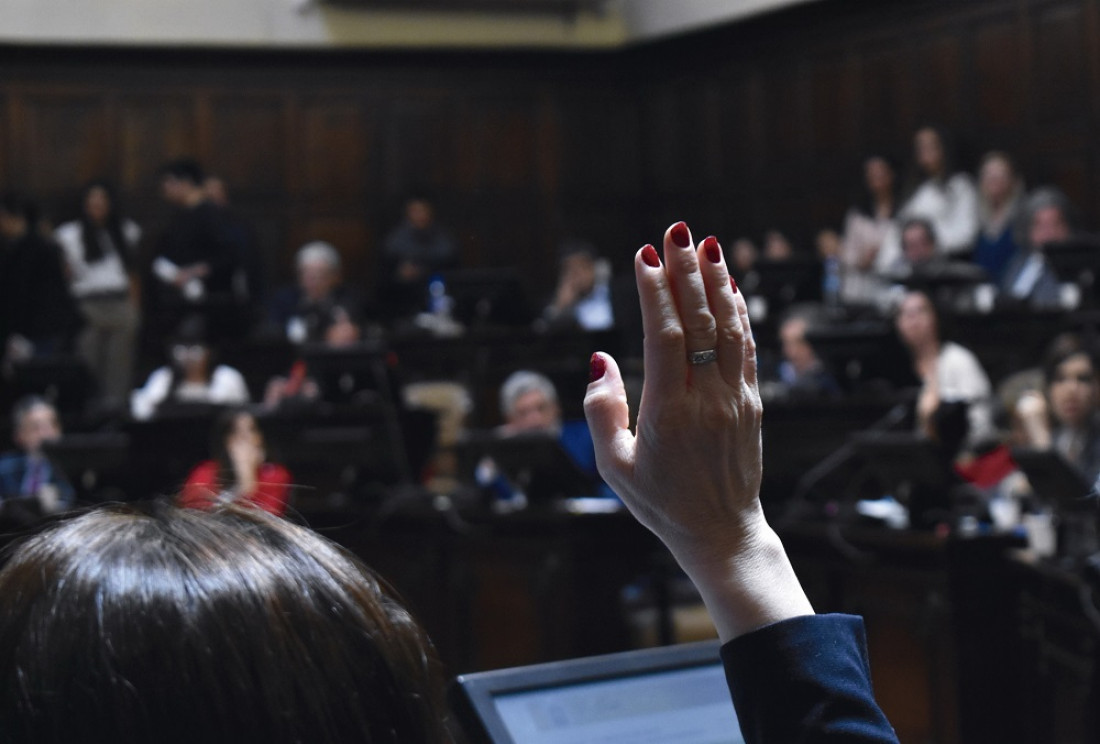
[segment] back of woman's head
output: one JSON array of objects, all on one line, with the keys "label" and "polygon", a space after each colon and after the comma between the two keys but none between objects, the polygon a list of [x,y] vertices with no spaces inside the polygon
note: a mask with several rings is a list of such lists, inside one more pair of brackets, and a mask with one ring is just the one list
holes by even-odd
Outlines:
[{"label": "back of woman's head", "polygon": [[14,742],[156,741],[176,742],[433,742],[443,740],[443,703],[428,640],[404,608],[383,590],[369,570],[316,534],[254,509],[230,508],[208,513],[156,505],[104,507],[56,524],[18,546],[0,573],[0,740]]}]

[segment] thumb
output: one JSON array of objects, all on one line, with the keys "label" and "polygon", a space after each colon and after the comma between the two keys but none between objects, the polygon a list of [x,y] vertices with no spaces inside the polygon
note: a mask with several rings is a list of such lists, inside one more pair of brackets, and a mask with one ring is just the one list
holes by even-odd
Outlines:
[{"label": "thumb", "polygon": [[584,401],[584,410],[594,445],[598,469],[603,478],[612,485],[633,470],[635,439],[629,428],[629,410],[625,388],[618,366],[612,356],[597,351],[590,360],[590,381]]}]

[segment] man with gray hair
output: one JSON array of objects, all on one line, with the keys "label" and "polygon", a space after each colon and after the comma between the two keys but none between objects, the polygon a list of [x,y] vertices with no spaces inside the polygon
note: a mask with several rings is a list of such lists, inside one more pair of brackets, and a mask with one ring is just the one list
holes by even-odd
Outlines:
[{"label": "man with gray hair", "polygon": [[561,413],[556,389],[551,380],[542,374],[533,371],[521,370],[514,373],[507,378],[500,389],[500,409],[505,421],[500,430],[505,434],[516,434],[526,432],[544,432],[558,435],[562,429]]},{"label": "man with gray hair", "polygon": [[285,289],[276,295],[272,305],[271,318],[273,325],[293,343],[318,342],[341,345],[359,340],[363,306],[351,291],[341,285],[341,257],[335,247],[325,241],[312,241],[300,247],[296,257],[297,286]]},{"label": "man with gray hair", "polygon": [[1060,282],[1043,253],[1045,245],[1068,241],[1074,234],[1073,208],[1064,193],[1054,187],[1046,187],[1035,190],[1025,201],[1017,238],[1019,248],[1007,266],[1000,286],[1001,294],[1025,302],[1037,308],[1055,308],[1061,304]]},{"label": "man with gray hair", "polygon": [[[497,430],[499,434],[506,437],[527,434],[544,434],[554,437],[580,470],[592,477],[594,485],[592,493],[574,495],[586,495],[615,498],[615,494],[601,480],[596,468],[594,447],[586,420],[563,421],[557,390],[551,380],[543,374],[528,370],[521,370],[513,373],[504,381],[500,389],[500,408],[504,423]],[[482,486],[492,482],[499,489],[507,491],[511,488],[497,471],[495,465],[487,458],[479,468],[477,479]]]},{"label": "man with gray hair", "polygon": [[12,410],[13,439],[18,451],[0,455],[0,517],[20,523],[32,521],[39,516],[56,512],[72,506],[74,499],[73,489],[66,477],[48,458],[44,451],[44,445],[60,438],[61,428],[57,411],[47,400],[38,396],[28,396],[17,401]]}]

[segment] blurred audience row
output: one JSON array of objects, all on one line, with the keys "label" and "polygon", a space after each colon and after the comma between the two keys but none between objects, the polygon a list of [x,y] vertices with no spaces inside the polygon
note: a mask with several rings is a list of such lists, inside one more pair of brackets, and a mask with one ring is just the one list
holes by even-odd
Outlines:
[{"label": "blurred audience row", "polygon": [[[614,276],[609,261],[588,241],[562,242],[555,289],[540,311],[530,311],[522,278],[513,269],[461,270],[456,244],[438,223],[428,196],[411,194],[402,221],[383,242],[374,293],[344,277],[342,252],[356,248],[312,240],[296,250],[294,285],[267,291],[265,277],[272,268],[253,228],[228,206],[225,184],[185,158],[160,169],[161,195],[174,209],[166,228],[151,236],[122,211],[108,182],[92,182],[83,190],[81,215],[52,229],[29,199],[11,192],[0,198],[0,373],[9,379],[26,362],[75,352],[98,383],[98,409],[140,420],[154,417],[169,404],[264,405],[268,410],[319,401],[333,393],[312,349],[353,350],[396,334],[451,337],[475,325],[509,325],[515,333],[620,333],[623,340],[641,336],[637,317],[629,312],[632,276]],[[798,400],[839,398],[853,391],[843,360],[821,352],[827,333],[870,319],[887,324],[907,361],[891,382],[915,385],[914,430],[943,448],[946,457],[975,481],[1001,483],[1016,466],[1004,448],[1026,446],[1060,452],[1092,484],[1100,473],[1097,370],[1089,334],[1057,339],[1051,358],[1072,347],[1073,369],[1051,361],[1043,370],[990,378],[976,353],[950,339],[950,320],[1007,307],[1034,313],[1071,311],[1093,301],[1091,279],[1098,248],[1080,231],[1073,207],[1056,187],[1028,191],[1010,155],[992,151],[982,158],[975,180],[955,168],[947,133],[924,127],[914,137],[913,158],[918,176],[903,190],[893,160],[877,153],[864,161],[865,195],[846,214],[841,231],[821,230],[814,251],[799,251],[779,230],[768,231],[761,256],[749,239],[734,240],[725,251],[732,272],[747,298],[758,331],[765,396]],[[259,430],[239,419],[240,434],[192,476],[195,483],[238,483],[242,492],[259,493],[257,484],[275,484],[256,499],[275,512],[285,508],[287,473],[263,462],[263,444],[242,445]],[[254,338],[275,339],[297,350],[292,361],[250,390],[243,372],[221,361],[222,351]],[[13,435],[24,460],[4,461],[4,492],[35,490],[52,475],[29,466],[39,459],[30,424],[45,415],[38,400],[31,412],[15,407]],[[465,369],[445,376],[458,387],[394,390],[396,400],[426,394],[447,401],[435,406],[441,418],[461,423],[475,391],[461,390]],[[558,419],[545,426],[583,470],[590,470],[584,437]],[[552,382],[526,378],[549,412],[558,405]],[[45,511],[65,505],[71,491],[59,479],[54,496],[40,500]],[[491,456],[482,461],[483,487],[500,487]],[[506,395],[499,404],[504,417],[524,408]],[[57,420],[35,426],[56,437]],[[503,435],[523,427],[507,418]],[[639,348],[624,341],[627,358]],[[873,353],[858,360],[873,367]]]}]

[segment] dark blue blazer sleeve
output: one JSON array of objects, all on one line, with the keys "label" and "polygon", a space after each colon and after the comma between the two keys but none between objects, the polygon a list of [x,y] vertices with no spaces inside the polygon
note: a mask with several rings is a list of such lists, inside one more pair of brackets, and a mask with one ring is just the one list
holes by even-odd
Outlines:
[{"label": "dark blue blazer sleeve", "polygon": [[832,744],[836,743],[873,744],[897,741],[895,733],[873,697],[862,618],[845,615],[819,615],[795,618],[771,625],[732,640],[722,647],[721,654],[734,704],[745,740],[750,744]]}]

